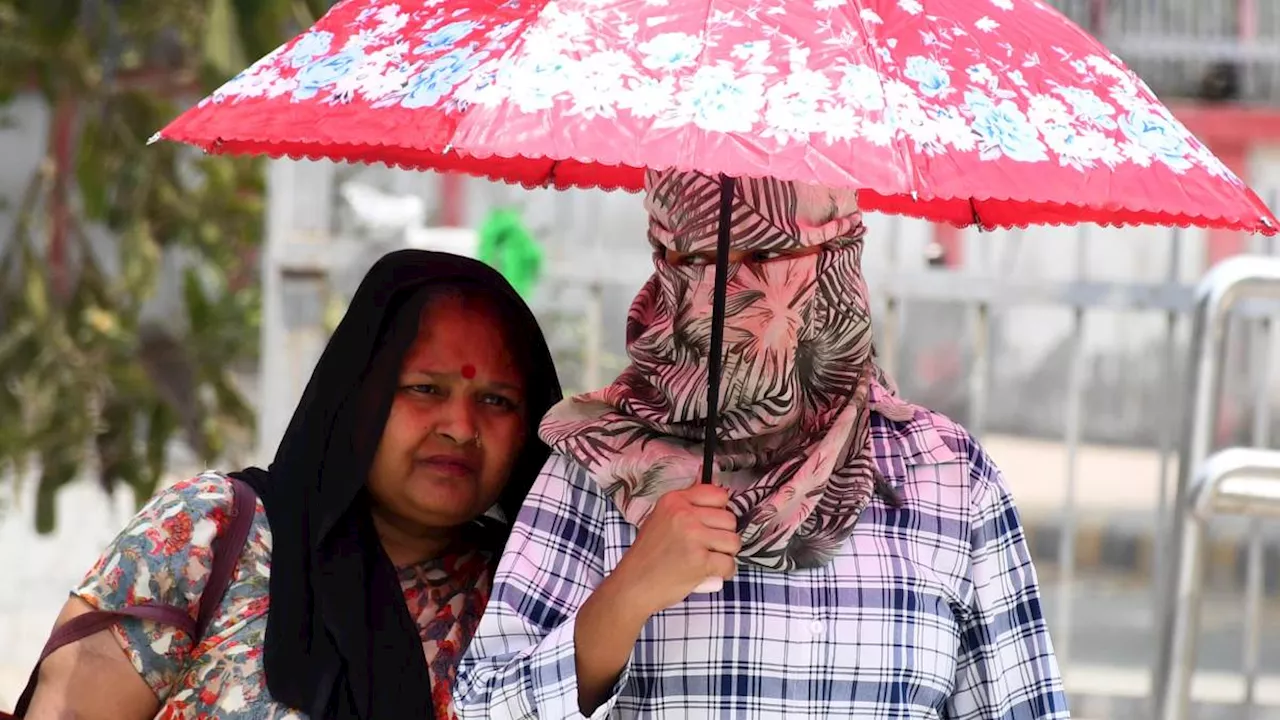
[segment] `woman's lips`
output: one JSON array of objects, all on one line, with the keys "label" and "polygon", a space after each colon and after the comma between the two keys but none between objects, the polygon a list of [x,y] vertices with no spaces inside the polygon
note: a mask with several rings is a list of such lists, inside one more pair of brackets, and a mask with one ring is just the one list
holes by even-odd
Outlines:
[{"label": "woman's lips", "polygon": [[435,455],[422,460],[422,464],[443,475],[453,477],[466,477],[476,474],[476,463],[468,457],[451,455]]}]

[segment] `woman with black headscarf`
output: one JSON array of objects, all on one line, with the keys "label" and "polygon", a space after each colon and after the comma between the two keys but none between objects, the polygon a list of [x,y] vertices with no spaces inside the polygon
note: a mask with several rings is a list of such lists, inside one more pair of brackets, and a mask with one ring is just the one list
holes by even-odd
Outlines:
[{"label": "woman with black headscarf", "polygon": [[[113,542],[65,607],[58,623],[96,611],[113,626],[53,651],[38,671],[39,686],[26,718],[291,718],[385,720],[453,717],[450,694],[455,666],[483,610],[509,526],[493,515],[513,518],[549,451],[536,435],[538,420],[561,396],[550,353],[533,315],[505,279],[479,262],[444,254],[404,250],[385,257],[370,270],[322,355],[268,471],[254,468],[228,476],[209,472],[159,493]],[[234,498],[255,495],[259,501],[221,601],[204,610],[200,604],[236,515]],[[103,616],[146,606],[175,606],[200,623],[195,630],[133,616]]]}]

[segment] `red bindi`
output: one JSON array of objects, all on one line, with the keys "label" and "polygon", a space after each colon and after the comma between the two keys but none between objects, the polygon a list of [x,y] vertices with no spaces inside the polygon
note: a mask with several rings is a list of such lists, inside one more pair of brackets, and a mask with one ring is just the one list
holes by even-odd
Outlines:
[{"label": "red bindi", "polygon": [[473,365],[467,364],[462,367],[461,372],[462,377],[469,380],[475,378],[476,374],[476,369]]}]

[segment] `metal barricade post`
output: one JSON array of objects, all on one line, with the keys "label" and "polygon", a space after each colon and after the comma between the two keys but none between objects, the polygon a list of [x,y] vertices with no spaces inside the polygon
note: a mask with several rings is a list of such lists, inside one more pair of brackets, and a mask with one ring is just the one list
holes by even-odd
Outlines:
[{"label": "metal barricade post", "polygon": [[1189,716],[1192,677],[1195,664],[1203,586],[1203,557],[1206,525],[1212,517],[1227,515],[1280,519],[1280,452],[1245,448],[1230,448],[1215,454],[1203,464],[1178,514],[1179,544],[1177,551],[1178,565],[1172,570],[1171,621],[1163,640],[1168,650],[1161,657],[1160,675],[1157,679],[1157,720],[1186,720]]},{"label": "metal barricade post", "polygon": [[[1280,259],[1254,256],[1239,256],[1226,260],[1211,269],[1198,285],[1188,371],[1191,384],[1191,404],[1186,413],[1173,506],[1173,524],[1159,601],[1160,635],[1154,686],[1157,720],[1186,720],[1190,698],[1200,597],[1200,552],[1205,517],[1221,514],[1280,513],[1280,456],[1237,448],[1218,455],[1212,468],[1207,462],[1221,403],[1228,314],[1246,299],[1280,299]],[[1241,505],[1251,496],[1234,488],[1263,487],[1277,495],[1272,500],[1259,496],[1257,509]]]}]

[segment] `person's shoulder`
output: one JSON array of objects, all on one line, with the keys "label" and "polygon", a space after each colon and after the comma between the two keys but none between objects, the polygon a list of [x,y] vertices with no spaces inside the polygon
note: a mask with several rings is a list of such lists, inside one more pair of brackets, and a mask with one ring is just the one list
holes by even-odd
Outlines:
[{"label": "person's shoulder", "polygon": [[208,514],[213,511],[231,507],[237,487],[226,474],[212,470],[206,470],[192,477],[178,481],[158,491],[151,500],[150,505],[184,510],[197,515]]},{"label": "person's shoulder", "polygon": [[[234,513],[235,496],[239,492],[254,492],[245,485],[236,483],[226,474],[212,470],[207,470],[192,477],[178,481],[156,492],[134,519],[130,529],[154,531],[158,526],[170,529],[184,529],[190,533],[191,541],[200,544],[208,544],[229,524]],[[258,531],[267,531],[266,518],[261,502],[256,501],[254,523]]]},{"label": "person's shoulder", "polygon": [[572,457],[558,452],[552,452],[526,498],[521,515],[527,519],[537,518],[538,523],[559,523],[565,518],[573,518],[577,520],[592,519],[597,522],[607,522],[621,518],[611,500],[586,468]]},{"label": "person's shoulder", "polygon": [[872,413],[871,432],[874,456],[885,475],[904,476],[909,468],[924,465],[958,464],[963,467],[970,485],[983,488],[1001,486],[1003,481],[996,466],[982,445],[963,425],[943,414],[918,405],[910,405],[915,412],[908,420],[893,420],[880,413]]},{"label": "person's shoulder", "polygon": [[599,486],[593,480],[589,471],[575,459],[562,453],[553,451],[550,454],[541,471],[537,486],[544,487],[552,486],[566,490],[573,493],[599,493]]},{"label": "person's shoulder", "polygon": [[126,525],[109,546],[86,578],[78,592],[83,596],[95,597],[108,604],[130,604],[134,600],[115,595],[142,579],[164,579],[157,588],[147,590],[143,595],[159,597],[193,587],[192,582],[203,575],[211,561],[213,541],[230,520],[233,509],[234,484],[221,473],[205,472],[194,477],[174,483],[158,491]]}]

